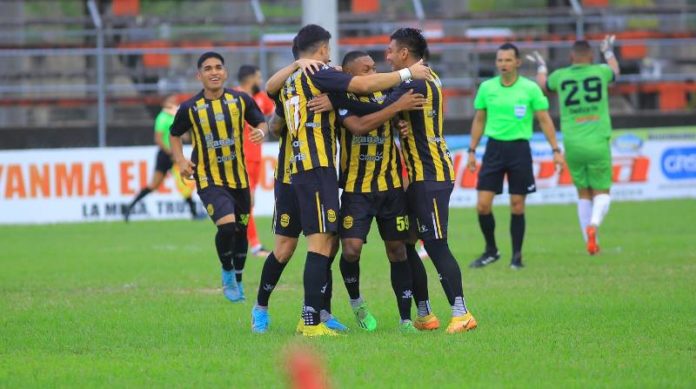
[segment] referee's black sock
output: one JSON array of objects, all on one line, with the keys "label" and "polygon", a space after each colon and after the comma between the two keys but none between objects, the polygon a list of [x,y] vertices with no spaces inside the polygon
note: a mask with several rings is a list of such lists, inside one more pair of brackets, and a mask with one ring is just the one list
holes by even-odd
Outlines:
[{"label": "referee's black sock", "polygon": [[129,205],[129,210],[133,208],[137,203],[153,191],[149,188],[145,186],[138,194]]},{"label": "referee's black sock", "polygon": [[424,316],[431,313],[429,299],[427,274],[424,265],[415,248],[415,244],[406,243],[407,260],[411,269],[411,273],[413,278],[413,296],[417,304],[418,312],[418,316]]},{"label": "referee's black sock", "polygon": [[264,307],[267,307],[271,293],[277,284],[287,263],[279,263],[273,252],[271,252],[266,259],[263,266],[261,276],[257,297],[257,305]]},{"label": "referee's black sock", "polygon": [[236,273],[236,278],[237,282],[242,282],[242,275],[245,265],[247,256],[248,248],[248,241],[246,232],[246,228],[241,228],[236,231],[235,235],[235,239],[234,252],[233,262]]},{"label": "referee's black sock", "polygon": [[191,197],[187,197],[186,199],[185,197],[185,201],[189,207],[192,218],[196,218],[197,217],[196,206],[192,198]]},{"label": "referee's black sock", "polygon": [[445,293],[451,306],[455,306],[455,298],[463,296],[463,291],[461,273],[459,266],[452,254],[449,248],[447,241],[442,239],[429,240],[424,242],[424,246],[430,257],[432,262],[439,274],[442,286]]},{"label": "referee's black sock", "polygon": [[224,270],[226,271],[230,271],[234,269],[233,263],[232,263],[234,255],[235,239],[236,230],[235,223],[225,223],[227,224],[217,225],[218,230],[215,237],[215,242],[218,256]]},{"label": "referee's black sock", "polygon": [[523,242],[525,231],[525,217],[524,213],[520,214],[511,214],[510,226],[511,242],[512,240],[513,257],[517,254],[521,254]]},{"label": "referee's black sock", "polygon": [[326,284],[327,269],[329,257],[313,252],[308,252],[306,259],[304,273],[304,300],[303,317],[305,325],[311,326],[320,324],[320,311],[324,302],[324,295]]},{"label": "referee's black sock", "polygon": [[323,309],[330,314],[331,312],[331,304],[333,285],[332,269],[332,265],[335,259],[335,255],[329,258],[327,270],[327,275],[326,288],[324,296],[324,302]]},{"label": "referee's black sock", "polygon": [[492,213],[488,214],[479,214],[478,217],[480,228],[484,236],[486,243],[486,253],[490,254],[494,254],[498,251],[495,239],[495,221],[494,217]]},{"label": "referee's black sock", "polygon": [[401,320],[411,320],[411,304],[413,289],[413,278],[410,266],[407,260],[404,260],[399,262],[390,262],[391,270],[391,284],[396,297],[398,309],[400,314]]},{"label": "referee's black sock", "polygon": [[340,269],[345,285],[347,291],[351,300],[355,300],[360,298],[360,289],[359,285],[360,273],[359,260],[352,262],[347,261],[342,254],[339,264]]}]

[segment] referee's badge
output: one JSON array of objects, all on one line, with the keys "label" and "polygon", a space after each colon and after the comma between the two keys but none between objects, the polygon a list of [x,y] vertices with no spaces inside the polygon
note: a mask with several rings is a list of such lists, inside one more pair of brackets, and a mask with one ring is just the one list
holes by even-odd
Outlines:
[{"label": "referee's badge", "polygon": [[515,105],[514,108],[514,112],[515,116],[517,119],[521,119],[525,117],[527,109],[527,106],[525,105]]},{"label": "referee's badge", "polygon": [[352,216],[345,216],[343,219],[343,228],[347,230],[353,227],[353,220]]}]

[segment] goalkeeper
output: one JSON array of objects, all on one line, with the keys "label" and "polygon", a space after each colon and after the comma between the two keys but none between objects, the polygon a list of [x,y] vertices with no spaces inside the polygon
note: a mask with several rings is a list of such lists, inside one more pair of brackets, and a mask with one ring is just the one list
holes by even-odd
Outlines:
[{"label": "goalkeeper", "polygon": [[577,208],[581,229],[589,254],[593,255],[599,252],[597,235],[598,229],[609,209],[610,203],[610,189],[612,181],[612,163],[610,141],[612,127],[609,111],[608,85],[614,81],[620,72],[618,62],[612,50],[615,37],[613,35],[605,37],[599,48],[607,64],[593,64],[593,52],[588,42],[583,40],[574,42],[571,53],[571,65],[554,71],[547,78],[547,68],[543,58],[536,50],[528,59],[538,64],[537,81],[546,91],[556,91],[558,95],[564,146],[566,150],[566,161],[579,196]]}]

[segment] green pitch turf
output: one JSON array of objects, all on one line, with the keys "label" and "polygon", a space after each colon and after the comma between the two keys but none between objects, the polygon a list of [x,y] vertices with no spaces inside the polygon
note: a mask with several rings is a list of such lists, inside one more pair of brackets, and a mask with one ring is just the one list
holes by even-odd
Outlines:
[{"label": "green pitch turf", "polygon": [[[389,267],[375,227],[362,257],[362,291],[379,322],[377,333],[362,333],[354,323],[337,265],[334,269],[334,314],[351,327],[350,335],[338,338],[304,339],[293,334],[301,306],[304,245],[300,247],[271,300],[272,328],[267,335],[251,335],[249,320],[263,260],[250,257],[244,274],[248,301],[235,305],[226,301],[219,290],[219,269],[213,245],[214,227],[209,221],[110,223],[0,228],[0,387],[256,387],[271,388],[285,386],[280,355],[289,344],[307,343],[323,356],[335,387],[388,387],[694,387],[696,375],[696,200],[614,204],[602,230],[602,255],[590,258],[583,250],[574,206],[534,206],[527,209],[527,236],[524,249],[526,268],[518,273],[509,269],[508,208],[496,208],[497,234],[503,258],[486,269],[472,270],[467,267],[483,246],[473,209],[453,209],[450,221],[450,244],[462,268],[466,298],[480,325],[477,331],[451,336],[442,331],[403,336],[396,331],[398,318],[389,279]],[[450,312],[433,267],[428,261],[431,297],[435,311],[445,326]],[[270,244],[269,219],[258,220],[265,243]]]}]

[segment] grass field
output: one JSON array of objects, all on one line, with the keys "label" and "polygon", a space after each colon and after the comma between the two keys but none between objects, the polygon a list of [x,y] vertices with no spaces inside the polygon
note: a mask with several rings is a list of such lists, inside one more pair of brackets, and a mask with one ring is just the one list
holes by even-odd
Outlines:
[{"label": "grass field", "polygon": [[[462,267],[466,298],[480,325],[476,331],[451,337],[442,331],[406,337],[397,333],[397,313],[389,279],[389,268],[375,230],[362,258],[362,292],[381,324],[376,334],[362,333],[354,326],[348,337],[303,340],[293,334],[301,303],[301,275],[304,253],[302,245],[271,300],[272,330],[264,336],[250,334],[249,317],[263,260],[249,258],[245,278],[248,301],[234,306],[219,293],[219,270],[213,244],[214,228],[210,222],[150,222],[11,227],[0,227],[0,387],[281,387],[285,385],[279,354],[290,343],[308,343],[323,354],[335,387],[502,387],[695,387],[696,378],[696,200],[614,204],[603,228],[602,254],[596,258],[585,255],[573,206],[536,206],[527,210],[526,268],[518,273],[509,269],[508,209],[496,208],[498,235],[504,259],[488,268],[474,271],[465,267],[483,248],[473,209],[453,209],[450,221],[451,246]],[[334,313],[347,324],[354,325],[338,269],[335,265]],[[431,263],[427,263],[434,309],[444,323],[450,311]],[[258,220],[265,241],[270,243],[269,218]]]}]

